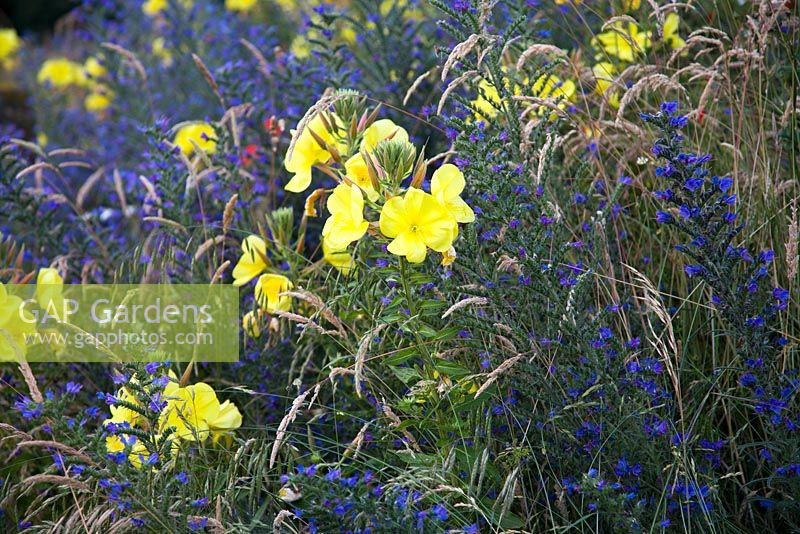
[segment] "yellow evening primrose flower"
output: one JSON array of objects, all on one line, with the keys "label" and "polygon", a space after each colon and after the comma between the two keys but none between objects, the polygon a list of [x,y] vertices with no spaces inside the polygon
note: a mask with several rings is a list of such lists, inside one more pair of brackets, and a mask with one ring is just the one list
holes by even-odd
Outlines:
[{"label": "yellow evening primrose flower", "polygon": [[[533,95],[540,98],[559,99],[557,107],[562,110],[566,108],[569,102],[573,100],[576,89],[575,83],[570,80],[563,81],[551,74],[546,74],[539,77],[532,87]],[[544,115],[547,111],[546,107],[541,107],[537,110],[539,115]],[[556,118],[552,114],[551,118]]]},{"label": "yellow evening primrose flower", "polygon": [[[598,35],[592,39],[592,45],[606,54],[625,62],[634,62],[637,56],[641,55],[649,49],[652,43],[651,38],[651,32],[647,32],[641,31],[637,25],[632,22],[617,21],[608,30]],[[603,54],[599,54],[598,59],[602,59]]]},{"label": "yellow evening primrose flower", "polygon": [[202,382],[184,387],[170,381],[164,389],[164,397],[167,401],[167,405],[162,412],[161,428],[175,427],[175,436],[180,439],[190,441],[204,441],[209,436],[210,430],[209,422],[217,419],[220,414],[220,403],[212,387]]},{"label": "yellow evening primrose flower", "polygon": [[241,246],[243,253],[233,271],[234,280],[233,285],[238,287],[245,284],[260,274],[267,268],[266,253],[266,243],[261,237],[254,235],[250,235],[243,241]]},{"label": "yellow evening primrose flower", "polygon": [[152,55],[159,59],[162,65],[169,67],[173,62],[173,57],[171,52],[166,46],[166,40],[162,37],[156,37],[151,44]]},{"label": "yellow evening primrose flower", "polygon": [[678,34],[678,30],[680,22],[680,18],[678,14],[673,12],[668,14],[665,19],[663,29],[663,40],[673,49],[678,49],[683,47],[686,43]]},{"label": "yellow evening primrose flower", "polygon": [[378,199],[379,195],[373,186],[372,180],[370,179],[366,163],[359,152],[347,160],[345,164],[346,177],[360,188],[366,195],[369,200],[374,202]]},{"label": "yellow evening primrose flower", "polygon": [[224,440],[229,443],[232,441],[233,431],[241,427],[242,421],[242,416],[236,405],[227,400],[220,404],[218,416],[208,422],[211,433],[212,440],[215,445]]},{"label": "yellow evening primrose flower", "polygon": [[409,137],[407,131],[403,128],[397,125],[391,119],[382,119],[376,121],[365,130],[362,138],[361,149],[365,150],[371,155],[375,148],[380,142],[389,139],[405,142],[409,142]]},{"label": "yellow evening primrose flower", "polygon": [[183,126],[177,132],[173,141],[174,145],[178,146],[182,153],[188,156],[192,155],[195,150],[195,144],[203,151],[208,154],[213,154],[216,150],[216,135],[213,127],[207,123],[195,123]]},{"label": "yellow evening primrose flower", "polygon": [[457,256],[455,249],[452,245],[448,250],[442,253],[441,265],[446,267],[452,264],[456,260]]},{"label": "yellow evening primrose flower", "polygon": [[65,58],[53,58],[45,61],[42,65],[37,75],[37,81],[41,84],[48,84],[56,88],[64,88],[73,85],[85,85],[87,79],[82,65]]},{"label": "yellow evening primrose flower", "polygon": [[[145,15],[152,17],[156,16],[166,9],[169,4],[169,0],[146,0],[142,6],[142,10]],[[193,5],[193,0],[178,0],[177,4],[186,9],[191,9]]]},{"label": "yellow evening primrose flower", "polygon": [[[115,423],[127,423],[131,426],[135,426],[144,421],[143,417],[137,412],[125,406],[119,405],[110,405],[110,411],[112,416],[111,421]],[[138,406],[139,404],[134,395],[129,392],[125,387],[121,387],[116,393],[115,398],[124,402]]]},{"label": "yellow evening primrose flower", "polygon": [[102,92],[92,92],[88,94],[84,100],[84,106],[86,110],[92,113],[101,113],[107,110],[111,104],[110,96]]},{"label": "yellow evening primrose flower", "polygon": [[393,238],[387,249],[393,254],[406,257],[410,263],[419,263],[425,260],[428,247],[440,253],[448,251],[455,236],[457,224],[452,215],[431,195],[413,187],[407,190],[404,196],[396,196],[387,201],[380,214],[380,230],[386,237]]},{"label": "yellow evening primrose flower", "polygon": [[134,436],[133,439],[135,440],[131,446],[131,451],[128,457],[128,459],[132,466],[137,469],[141,469],[147,463],[150,458],[150,453],[147,448],[141,440]]},{"label": "yellow evening primrose flower", "polygon": [[322,231],[322,236],[333,250],[343,250],[352,242],[358,240],[365,234],[369,224],[363,217],[364,202],[362,193],[358,186],[354,185],[339,184],[327,200],[327,206],[331,215],[326,221]]},{"label": "yellow evening primrose flower", "polygon": [[253,311],[249,311],[242,317],[242,326],[243,330],[247,336],[256,339],[261,336],[260,319],[261,314]]},{"label": "yellow evening primrose flower", "polygon": [[[485,79],[481,79],[478,85],[478,96],[471,103],[476,110],[475,117],[478,120],[488,121],[498,113],[497,105],[500,105],[500,98],[497,89]],[[514,89],[514,94],[518,96],[521,92],[516,85]]]},{"label": "yellow evening primrose flower", "polygon": [[291,53],[298,59],[304,59],[309,57],[311,50],[311,44],[308,40],[304,35],[297,35],[292,41],[290,48]]},{"label": "yellow evening primrose flower", "polygon": [[55,268],[41,268],[38,273],[36,283],[35,296],[38,304],[41,309],[46,310],[51,314],[57,315],[61,319],[60,314],[62,314],[64,301],[62,293],[63,289],[63,279]]},{"label": "yellow evening primrose flower", "polygon": [[322,239],[323,258],[327,263],[335,268],[345,276],[349,276],[355,264],[354,260],[351,255],[347,250],[335,250],[330,247],[325,239]]},{"label": "yellow evening primrose flower", "polygon": [[86,74],[90,77],[95,80],[99,79],[103,77],[107,74],[107,71],[98,58],[92,56],[87,59],[84,63],[83,67]]},{"label": "yellow evening primrose flower", "polygon": [[465,181],[463,173],[454,165],[449,163],[443,165],[433,173],[431,181],[431,194],[450,214],[458,223],[471,223],[476,219],[472,209],[460,196],[464,189],[465,185]]},{"label": "yellow evening primrose flower", "polygon": [[32,314],[24,308],[24,302],[21,298],[8,294],[4,284],[0,281],[0,360],[12,360],[19,354],[24,355],[27,351],[27,338],[35,333],[35,320]]},{"label": "yellow evening primrose flower", "polygon": [[255,293],[256,301],[270,313],[277,311],[289,311],[291,303],[291,297],[287,296],[281,296],[280,293],[288,291],[294,287],[291,281],[283,275],[269,273],[261,276],[258,280],[255,289]]},{"label": "yellow evening primrose flower", "polygon": [[641,4],[641,0],[622,0],[622,5],[623,9],[627,12],[634,11],[638,10]]},{"label": "yellow evening primrose flower", "polygon": [[599,62],[591,68],[596,82],[595,87],[595,91],[598,95],[606,97],[610,105],[615,109],[619,107],[619,93],[616,89],[608,90],[614,86],[615,77],[618,72],[616,66],[609,62]]},{"label": "yellow evening primrose flower", "polygon": [[227,10],[233,11],[246,12],[250,10],[257,2],[257,0],[225,0],[225,6]]},{"label": "yellow evening primrose flower", "polygon": [[14,67],[16,54],[21,46],[21,41],[15,30],[10,28],[8,29],[0,29],[0,67],[7,68]]},{"label": "yellow evening primrose flower", "polygon": [[310,131],[312,131],[329,145],[338,147],[333,134],[327,131],[322,115],[316,114],[305,126],[298,136],[296,130],[292,132],[294,146],[290,156],[285,159],[284,166],[286,170],[294,175],[285,186],[285,190],[296,193],[304,191],[311,184],[311,172],[313,166],[327,162],[331,156],[329,152],[319,144]]},{"label": "yellow evening primrose flower", "polygon": [[165,10],[168,4],[168,0],[146,0],[142,6],[142,10],[144,14],[151,17],[156,15]]}]

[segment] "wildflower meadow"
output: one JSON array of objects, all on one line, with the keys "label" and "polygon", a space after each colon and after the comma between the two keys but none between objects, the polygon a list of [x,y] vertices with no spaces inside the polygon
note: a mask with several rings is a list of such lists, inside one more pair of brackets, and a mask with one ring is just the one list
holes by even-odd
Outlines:
[{"label": "wildflower meadow", "polygon": [[63,533],[589,533],[800,533],[800,1],[780,0],[86,0],[51,3],[30,1],[0,4],[0,532]]}]

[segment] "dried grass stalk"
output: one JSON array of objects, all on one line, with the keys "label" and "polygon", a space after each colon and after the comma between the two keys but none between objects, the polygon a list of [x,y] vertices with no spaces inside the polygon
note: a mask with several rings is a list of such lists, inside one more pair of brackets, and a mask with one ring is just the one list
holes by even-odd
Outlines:
[{"label": "dried grass stalk", "polygon": [[366,379],[364,372],[364,367],[368,350],[372,340],[376,336],[388,325],[384,324],[381,324],[367,333],[362,339],[355,357],[354,367],[355,381],[355,390],[358,396],[362,398],[361,382]]},{"label": "dried grass stalk", "polygon": [[659,336],[649,317],[645,316],[651,334],[650,339],[653,347],[664,363],[671,380],[674,389],[681,422],[684,418],[682,392],[679,377],[676,369],[680,367],[680,354],[675,336],[671,317],[664,305],[658,291],[651,281],[643,274],[634,268],[623,263],[624,267],[632,273],[634,279],[643,291],[643,295],[633,295],[645,304],[648,310],[654,313],[664,327],[663,331]]},{"label": "dried grass stalk", "polygon": [[474,70],[469,70],[450,82],[442,94],[437,107],[437,114],[440,115],[449,95],[453,91],[466,81],[477,75],[479,73]]},{"label": "dried grass stalk", "polygon": [[307,390],[295,398],[288,412],[280,422],[277,431],[276,438],[271,451],[269,463],[270,469],[274,466],[278,453],[286,435],[286,431],[288,427],[296,418],[304,403],[306,398],[312,390]]},{"label": "dried grass stalk", "polygon": [[483,393],[505,373],[509,369],[515,365],[523,356],[519,354],[506,360],[486,376],[487,379],[476,392],[474,396],[476,399]]},{"label": "dried grass stalk", "polygon": [[147,82],[147,75],[146,70],[141,62],[136,55],[132,52],[116,44],[107,42],[101,44],[102,47],[117,53],[125,58],[132,65],[139,75],[143,82]]},{"label": "dried grass stalk", "polygon": [[437,67],[433,67],[417,77],[407,91],[404,97],[403,102],[404,107],[410,98],[416,91],[425,79],[426,79],[435,71]]},{"label": "dried grass stalk", "polygon": [[446,79],[448,74],[452,67],[459,61],[468,55],[481,39],[481,36],[477,34],[472,34],[464,41],[454,46],[449,55],[442,68],[441,79],[443,83]]},{"label": "dried grass stalk", "polygon": [[443,319],[447,317],[456,311],[463,308],[474,305],[477,306],[482,306],[486,305],[490,302],[488,298],[482,297],[470,297],[455,303],[443,313],[442,318]]},{"label": "dried grass stalk", "polygon": [[535,43],[524,51],[523,52],[518,59],[516,65],[516,69],[519,70],[523,67],[530,57],[542,55],[554,55],[560,57],[566,57],[567,55],[566,51],[556,46],[542,43]]}]

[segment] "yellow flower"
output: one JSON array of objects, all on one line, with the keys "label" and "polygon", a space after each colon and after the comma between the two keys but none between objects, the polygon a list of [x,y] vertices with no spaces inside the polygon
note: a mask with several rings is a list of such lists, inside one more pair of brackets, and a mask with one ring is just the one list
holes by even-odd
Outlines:
[{"label": "yellow flower", "polygon": [[310,57],[311,48],[311,44],[308,40],[305,35],[297,35],[292,41],[290,48],[291,53],[298,59],[304,59]]},{"label": "yellow flower", "polygon": [[389,139],[408,142],[409,138],[407,131],[403,128],[397,125],[391,119],[382,119],[376,121],[365,130],[362,138],[361,149],[365,150],[370,154],[374,151],[375,147],[381,142]]},{"label": "yellow flower", "polygon": [[619,93],[616,89],[608,90],[613,87],[617,70],[614,64],[607,62],[600,62],[593,66],[592,71],[596,81],[595,92],[601,96],[607,97],[609,104],[616,109],[619,107]]},{"label": "yellow flower", "polygon": [[257,2],[257,0],[225,0],[225,8],[231,11],[236,11],[245,12],[250,10]]},{"label": "yellow flower", "polygon": [[[167,8],[169,4],[169,0],[146,0],[142,6],[143,13],[148,16],[153,17],[159,14]],[[185,9],[191,9],[193,2],[192,0],[178,0],[178,4]]]},{"label": "yellow flower", "polygon": [[638,10],[640,6],[641,0],[622,0],[622,5],[623,9],[627,12],[634,11]]},{"label": "yellow flower", "polygon": [[[611,25],[610,29],[598,35],[592,39],[592,45],[606,54],[626,62],[633,62],[637,56],[641,55],[649,49],[651,45],[651,33],[641,31],[635,23],[619,21]],[[599,59],[603,57],[600,53]]]},{"label": "yellow flower", "polygon": [[596,81],[595,92],[600,95],[603,95],[609,87],[613,85],[617,71],[616,67],[611,62],[599,62],[591,68]]},{"label": "yellow flower", "polygon": [[24,308],[24,303],[21,298],[8,294],[4,284],[0,281],[0,360],[7,359],[12,359],[19,353],[24,355],[27,351],[27,338],[35,333],[35,320],[32,314]]},{"label": "yellow flower", "polygon": [[170,381],[164,389],[164,396],[167,401],[167,405],[162,412],[161,428],[174,427],[177,438],[189,441],[204,441],[209,436],[210,430],[209,422],[217,419],[220,414],[220,403],[212,387],[202,382],[184,387]]},{"label": "yellow flower", "polygon": [[142,6],[142,10],[144,14],[151,17],[156,15],[165,10],[168,4],[168,0],[146,0]]},{"label": "yellow flower", "polygon": [[369,224],[363,217],[364,202],[361,190],[355,185],[340,184],[334,190],[333,194],[328,197],[327,206],[331,215],[326,221],[321,234],[332,250],[343,250],[352,242],[358,240],[365,234]]},{"label": "yellow flower", "polygon": [[243,253],[233,271],[234,280],[233,285],[238,287],[245,284],[261,273],[267,268],[266,245],[265,241],[261,237],[254,235],[250,235],[243,241],[241,246]]},{"label": "yellow flower", "polygon": [[260,310],[256,311],[258,312],[250,311],[245,314],[242,319],[242,327],[246,335],[254,339],[260,338],[261,332],[260,324],[262,315]]},{"label": "yellow flower", "polygon": [[[531,88],[533,95],[540,98],[562,99],[558,105],[559,109],[565,109],[568,102],[574,100],[576,89],[575,83],[571,80],[563,81],[551,74],[544,74],[538,78]],[[470,103],[476,108],[475,119],[480,120],[489,120],[498,113],[498,107],[502,106],[497,89],[483,78],[478,85],[478,97]],[[516,83],[513,88],[513,94],[519,97],[522,93],[522,88]],[[538,111],[538,115],[544,115],[548,110],[541,106]],[[525,79],[522,83],[527,84],[529,80]]]},{"label": "yellow flower", "polygon": [[63,309],[63,279],[59,274],[57,270],[52,268],[41,268],[37,276],[35,295],[40,308],[47,311],[52,314],[59,315],[59,320]]},{"label": "yellow flower", "polygon": [[[486,80],[482,78],[478,85],[478,96],[471,103],[476,110],[475,119],[486,121],[495,116],[498,112],[496,105],[499,105],[500,99],[497,89]],[[514,95],[520,95],[519,88],[515,86]]]},{"label": "yellow flower", "polygon": [[196,123],[182,126],[177,132],[173,141],[173,144],[179,147],[182,153],[188,156],[192,155],[195,150],[195,143],[204,153],[213,154],[216,150],[216,140],[214,128],[209,123]]},{"label": "yellow flower", "polygon": [[93,79],[96,80],[106,76],[107,72],[106,68],[102,64],[96,57],[93,56],[88,58],[85,62],[83,67],[86,74]]},{"label": "yellow flower", "polygon": [[43,132],[39,132],[37,135],[36,139],[37,143],[40,147],[45,148],[47,145],[49,140],[47,134]]},{"label": "yellow flower", "polygon": [[413,187],[408,189],[403,197],[397,196],[389,199],[381,211],[380,220],[380,229],[385,236],[393,239],[387,249],[393,254],[406,257],[409,262],[416,263],[424,261],[428,248],[441,252],[448,251],[455,236],[457,224],[455,220],[441,204],[431,195]]},{"label": "yellow flower", "polygon": [[663,30],[663,40],[673,49],[678,49],[683,47],[686,43],[678,34],[678,29],[680,22],[680,18],[678,14],[673,12],[668,14],[665,19]]},{"label": "yellow flower", "polygon": [[374,202],[378,199],[379,195],[373,186],[372,180],[370,179],[366,163],[359,152],[345,162],[346,177],[363,190],[369,200]]},{"label": "yellow flower", "polygon": [[472,209],[460,196],[464,189],[465,185],[465,180],[462,172],[454,164],[444,164],[434,172],[431,181],[431,194],[450,214],[458,223],[471,223],[476,219]]},{"label": "yellow flower", "polygon": [[64,58],[47,59],[42,65],[37,75],[37,81],[41,84],[48,84],[56,88],[63,88],[72,85],[85,85],[87,80],[82,65]]},{"label": "yellow flower", "polygon": [[242,423],[242,416],[236,405],[227,400],[219,405],[219,411],[217,417],[209,421],[209,427],[211,431],[212,441],[216,446],[221,439],[230,442],[234,430],[238,429]]},{"label": "yellow flower", "polygon": [[281,296],[280,293],[288,291],[294,287],[291,281],[283,275],[269,273],[261,276],[258,280],[255,289],[255,293],[256,301],[270,313],[277,311],[288,311],[291,304],[291,297],[287,296]]},{"label": "yellow flower", "polygon": [[143,465],[150,459],[150,453],[144,444],[140,439],[133,437],[134,441],[131,447],[131,451],[128,457],[128,459],[132,466],[137,469],[142,469]]},{"label": "yellow flower", "polygon": [[[573,98],[575,93],[576,87],[574,82],[570,80],[563,81],[551,74],[546,74],[539,77],[532,87],[533,95],[540,98],[558,99],[560,103],[556,104],[559,109],[565,109],[567,105]],[[539,115],[544,115],[547,111],[546,107],[541,107],[537,110]],[[551,114],[551,118],[555,118],[554,114]]]},{"label": "yellow flower", "polygon": [[441,265],[446,267],[452,264],[456,260],[457,256],[455,249],[451,246],[448,250],[442,253]]},{"label": "yellow flower", "polygon": [[21,40],[14,29],[0,29],[0,66],[7,68],[13,67],[15,63],[15,57],[21,45]]},{"label": "yellow flower", "polygon": [[[119,405],[110,405],[110,411],[112,416],[111,421],[115,423],[127,423],[131,426],[135,426],[140,423],[144,422],[143,417],[137,412],[125,406]],[[124,386],[116,392],[115,398],[124,402],[138,406],[139,404],[134,395],[129,392]]]},{"label": "yellow flower", "polygon": [[92,113],[101,113],[108,109],[111,104],[111,100],[108,95],[102,92],[92,92],[85,97],[84,104],[86,110]]},{"label": "yellow flower", "polygon": [[308,188],[311,182],[311,169],[315,165],[327,162],[331,156],[329,152],[319,144],[312,134],[311,131],[331,146],[336,146],[337,142],[334,137],[325,127],[322,115],[318,114],[307,123],[298,137],[296,131],[292,132],[294,145],[291,156],[286,158],[284,163],[285,169],[294,175],[285,186],[286,190],[292,192],[301,192]]},{"label": "yellow flower", "polygon": [[162,65],[167,67],[173,64],[173,58],[171,52],[167,49],[165,39],[162,37],[157,37],[152,41],[151,46],[151,50],[153,55],[161,61]]},{"label": "yellow flower", "polygon": [[341,272],[344,276],[348,276],[354,267],[355,263],[350,253],[345,250],[333,250],[327,243],[325,239],[322,239],[322,243],[323,257],[326,262]]}]

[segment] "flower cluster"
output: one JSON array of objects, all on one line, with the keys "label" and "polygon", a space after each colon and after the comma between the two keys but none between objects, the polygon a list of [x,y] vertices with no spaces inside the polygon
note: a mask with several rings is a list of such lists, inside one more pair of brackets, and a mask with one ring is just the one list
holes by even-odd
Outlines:
[{"label": "flower cluster", "polygon": [[[213,444],[232,442],[233,431],[241,426],[242,417],[236,405],[227,400],[220,402],[213,388],[204,382],[186,385],[180,385],[172,370],[168,373],[141,381],[134,375],[115,394],[107,397],[112,416],[102,423],[107,433],[106,448],[109,455],[119,463],[128,460],[135,468],[158,463],[162,454],[175,455],[180,449],[182,443],[202,443],[211,438]],[[146,371],[156,373],[160,366],[156,364],[148,364]]]}]

